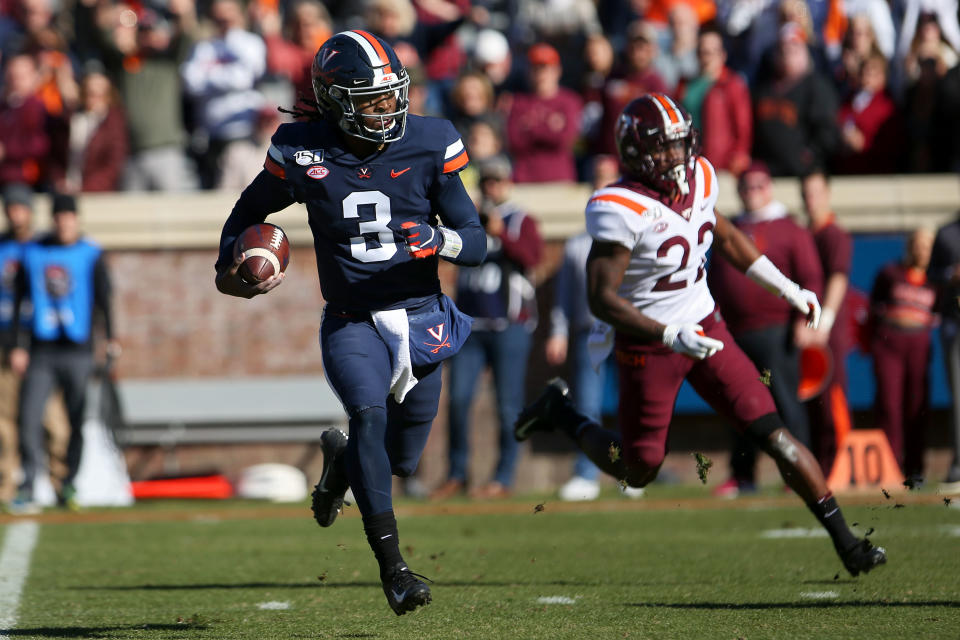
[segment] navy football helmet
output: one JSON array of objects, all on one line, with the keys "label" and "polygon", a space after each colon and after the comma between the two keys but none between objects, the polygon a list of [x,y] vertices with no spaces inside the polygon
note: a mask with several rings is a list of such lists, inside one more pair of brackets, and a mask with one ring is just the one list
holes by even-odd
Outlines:
[{"label": "navy football helmet", "polygon": [[[312,66],[312,83],[317,102],[323,115],[349,135],[377,143],[397,141],[403,136],[409,104],[408,98],[409,76],[390,45],[378,37],[365,31],[355,30],[341,32],[328,39],[316,53]],[[359,114],[357,106],[375,96],[393,91],[397,106],[393,112],[364,115]]]},{"label": "navy football helmet", "polygon": [[[625,175],[664,193],[671,193],[675,186],[685,196],[689,191],[686,175],[686,169],[693,169],[695,158],[699,151],[698,135],[692,124],[692,117],[684,108],[664,94],[655,93],[645,95],[630,102],[624,109],[617,123],[615,135],[619,154]],[[654,153],[673,141],[683,141],[684,155],[682,163],[667,168],[654,159]]]}]

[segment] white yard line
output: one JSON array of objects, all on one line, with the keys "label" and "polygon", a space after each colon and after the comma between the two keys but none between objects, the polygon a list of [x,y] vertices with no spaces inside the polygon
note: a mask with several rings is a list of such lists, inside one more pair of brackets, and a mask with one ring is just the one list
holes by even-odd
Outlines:
[{"label": "white yard line", "polygon": [[827,537],[828,533],[824,528],[789,528],[765,530],[760,533],[761,538],[777,539],[786,538],[814,538]]},{"label": "white yard line", "polygon": [[2,549],[0,549],[0,640],[10,640],[7,632],[13,630],[17,623],[17,615],[21,593],[29,573],[31,557],[38,537],[39,525],[33,521],[25,521],[7,526]]}]

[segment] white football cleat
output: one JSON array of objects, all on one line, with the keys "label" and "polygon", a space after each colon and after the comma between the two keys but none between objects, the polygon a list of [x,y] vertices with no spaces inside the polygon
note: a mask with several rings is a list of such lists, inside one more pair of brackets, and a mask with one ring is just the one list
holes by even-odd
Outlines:
[{"label": "white football cleat", "polygon": [[559,497],[565,501],[587,501],[594,500],[600,495],[600,486],[598,482],[587,479],[580,476],[574,476],[563,485],[559,491]]}]

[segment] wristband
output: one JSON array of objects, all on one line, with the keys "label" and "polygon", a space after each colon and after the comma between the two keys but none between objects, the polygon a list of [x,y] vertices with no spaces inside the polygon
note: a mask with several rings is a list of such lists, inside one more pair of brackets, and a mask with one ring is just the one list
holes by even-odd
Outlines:
[{"label": "wristband", "polygon": [[745,274],[752,280],[774,294],[782,297],[786,291],[796,288],[799,289],[798,285],[784,275],[765,255],[761,255],[746,269]]},{"label": "wristband", "polygon": [[454,230],[442,226],[436,227],[443,236],[443,244],[438,255],[449,258],[457,258],[462,250],[463,244],[461,236]]}]

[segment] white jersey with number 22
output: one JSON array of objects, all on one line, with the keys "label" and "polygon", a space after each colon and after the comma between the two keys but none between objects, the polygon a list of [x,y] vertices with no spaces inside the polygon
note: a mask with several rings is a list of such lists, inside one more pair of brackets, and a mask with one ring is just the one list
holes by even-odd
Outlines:
[{"label": "white jersey with number 22", "polygon": [[[691,207],[677,211],[654,198],[622,185],[609,186],[594,192],[586,208],[586,224],[588,232],[597,241],[622,245],[631,251],[630,261],[618,293],[645,315],[662,324],[696,323],[713,311],[715,304],[706,282],[705,266],[707,253],[712,243],[716,219],[715,206],[718,190],[715,170],[705,158],[697,157],[690,181],[693,195]],[[689,196],[680,202],[691,203]]]}]

